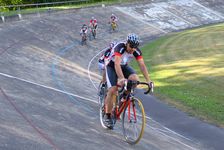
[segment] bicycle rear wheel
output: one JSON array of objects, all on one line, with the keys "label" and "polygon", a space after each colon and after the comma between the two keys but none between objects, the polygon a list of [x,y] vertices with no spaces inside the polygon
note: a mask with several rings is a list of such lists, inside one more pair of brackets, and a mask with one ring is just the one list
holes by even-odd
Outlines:
[{"label": "bicycle rear wheel", "polygon": [[124,110],[124,112],[122,118],[122,122],[123,134],[126,141],[130,144],[134,144],[138,143],[143,135],[144,130],[145,126],[145,113],[144,108],[140,100],[136,98],[131,98],[133,99],[129,101],[129,103]]},{"label": "bicycle rear wheel", "polygon": [[101,106],[102,104],[102,100],[103,102],[106,96],[107,90],[107,83],[104,83],[104,86],[102,85],[103,83],[101,82],[98,87],[98,102]]},{"label": "bicycle rear wheel", "polygon": [[100,103],[102,104],[100,107],[100,112],[99,110],[100,114],[100,121],[103,128],[107,129],[107,125],[106,127],[104,120],[104,117],[106,113],[105,112],[105,106],[104,102]]},{"label": "bicycle rear wheel", "polygon": [[103,128],[107,128],[104,122],[105,110],[105,105],[104,100],[106,96],[106,94],[107,88],[105,83],[105,87],[102,88],[102,83],[100,83],[98,91],[99,91],[99,97],[100,111],[99,110],[100,116],[100,121]]}]

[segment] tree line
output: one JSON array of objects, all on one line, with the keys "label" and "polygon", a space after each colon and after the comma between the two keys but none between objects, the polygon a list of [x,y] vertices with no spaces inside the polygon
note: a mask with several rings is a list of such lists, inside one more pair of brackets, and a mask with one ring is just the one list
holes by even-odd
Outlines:
[{"label": "tree line", "polygon": [[[0,0],[0,6],[14,5],[25,4],[29,4],[44,3],[59,2],[64,1],[72,1],[70,0]],[[96,0],[91,0],[94,1]]]}]

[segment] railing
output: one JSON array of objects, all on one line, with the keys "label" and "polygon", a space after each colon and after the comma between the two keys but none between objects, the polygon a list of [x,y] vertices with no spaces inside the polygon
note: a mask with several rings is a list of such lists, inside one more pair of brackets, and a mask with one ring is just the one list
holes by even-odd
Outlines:
[{"label": "railing", "polygon": [[[115,3],[120,3],[137,1],[145,1],[143,0],[113,0],[115,1],[109,0],[103,0],[96,2],[93,1],[95,0],[75,0],[71,1],[66,1],[58,2],[44,3],[32,4],[12,5],[4,6],[0,6],[0,23],[9,22],[7,21],[14,20],[19,20],[24,19],[30,15],[28,14],[35,14],[31,16],[34,17],[35,15],[39,17],[44,15],[48,15],[55,11],[60,10],[70,9],[83,7],[91,5],[102,5],[102,7],[103,7],[108,4]],[[3,11],[7,9],[11,11]]]},{"label": "railing", "polygon": [[[3,23],[13,19],[14,21],[15,19],[19,20],[23,19],[26,14],[26,16],[29,14],[37,14],[37,16],[39,16],[49,14],[53,12],[53,11],[60,10],[76,8],[83,7],[90,5],[91,3],[93,4],[97,4],[92,0],[75,0],[71,1],[56,2],[48,3],[30,4],[16,5],[0,6],[0,12],[1,10],[0,17],[0,23],[3,22]],[[98,4],[102,3],[103,6],[106,3],[108,3],[112,1],[110,0],[103,0],[100,2],[98,2]],[[126,0],[117,0],[117,2],[128,1]],[[11,10],[9,11],[3,11],[7,9]],[[130,1],[132,0],[128,0]]]}]

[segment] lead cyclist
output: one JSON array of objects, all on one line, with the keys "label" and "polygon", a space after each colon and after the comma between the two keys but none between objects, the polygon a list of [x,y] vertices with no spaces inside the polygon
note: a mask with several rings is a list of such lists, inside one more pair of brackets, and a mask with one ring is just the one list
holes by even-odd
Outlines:
[{"label": "lead cyclist", "polygon": [[105,104],[106,114],[104,120],[105,124],[109,129],[113,129],[113,123],[111,118],[111,114],[113,105],[112,96],[117,93],[117,89],[116,87],[117,83],[122,84],[124,84],[124,81],[128,79],[129,80],[133,80],[138,81],[139,79],[134,69],[128,65],[129,62],[134,58],[135,58],[139,65],[141,71],[146,81],[153,90],[153,83],[150,79],[149,74],[143,59],[141,50],[138,48],[140,40],[137,34],[132,33],[127,36],[127,40],[122,42],[117,43],[113,48],[108,59],[108,63],[107,63],[105,68],[106,70],[106,78],[108,90],[107,95],[105,99]]}]

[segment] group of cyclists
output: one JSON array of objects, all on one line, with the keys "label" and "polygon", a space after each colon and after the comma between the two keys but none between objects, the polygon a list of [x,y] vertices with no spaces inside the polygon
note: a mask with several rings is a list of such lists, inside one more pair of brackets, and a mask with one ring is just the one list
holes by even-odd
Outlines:
[{"label": "group of cyclists", "polygon": [[[92,17],[90,21],[89,20],[89,24],[88,26],[85,24],[83,24],[80,31],[80,35],[82,36],[86,36],[88,31],[89,28],[91,33],[92,31],[94,35],[94,39],[95,38],[96,34],[97,27],[98,27],[97,23],[97,19],[93,17]],[[112,24],[112,23],[116,25],[117,25],[118,18],[113,14],[112,14],[110,18],[110,19],[109,23]]]}]

